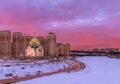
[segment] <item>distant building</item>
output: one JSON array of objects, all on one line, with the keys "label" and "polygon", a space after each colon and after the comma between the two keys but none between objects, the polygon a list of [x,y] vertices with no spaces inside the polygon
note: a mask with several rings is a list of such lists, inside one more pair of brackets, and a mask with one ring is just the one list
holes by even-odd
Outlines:
[{"label": "distant building", "polygon": [[101,49],[93,49],[93,52],[98,53],[105,53],[105,49],[103,48],[99,48]]},{"label": "distant building", "polygon": [[71,57],[72,56],[89,56],[90,54],[90,52],[88,50],[86,51],[72,50],[70,52]]},{"label": "distant building", "polygon": [[[52,56],[68,56],[70,53],[70,44],[62,44],[62,45],[58,43],[56,43],[56,34],[52,32],[50,32],[48,36],[44,37],[41,37],[25,36],[22,35],[21,32],[14,32],[11,37],[11,32],[9,31],[0,31],[0,57],[8,57],[6,58],[10,57],[8,58],[14,57],[18,58],[35,57]],[[33,51],[33,49],[31,47],[30,41],[33,40],[33,41],[35,40],[39,41],[38,48],[36,51],[37,52]]]},{"label": "distant building", "polygon": [[106,51],[104,52],[111,54],[119,54],[120,50],[119,48],[106,48]]}]

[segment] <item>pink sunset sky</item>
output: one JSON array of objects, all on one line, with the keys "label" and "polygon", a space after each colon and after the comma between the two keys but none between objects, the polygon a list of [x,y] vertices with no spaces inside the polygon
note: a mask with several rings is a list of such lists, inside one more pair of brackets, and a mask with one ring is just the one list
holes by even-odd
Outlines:
[{"label": "pink sunset sky", "polygon": [[41,36],[45,36],[50,32],[55,32],[57,36],[57,42],[62,42],[66,43],[66,42],[71,44],[71,49],[78,49],[95,48],[116,47],[120,48],[120,0],[0,0],[0,30],[11,30],[12,32],[17,31],[21,32],[25,35],[31,35],[35,32]]}]

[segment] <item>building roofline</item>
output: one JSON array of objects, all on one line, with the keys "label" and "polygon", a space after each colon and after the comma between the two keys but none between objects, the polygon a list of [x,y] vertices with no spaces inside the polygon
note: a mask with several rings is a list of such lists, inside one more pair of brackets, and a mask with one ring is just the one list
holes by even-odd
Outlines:
[{"label": "building roofline", "polygon": [[9,30],[2,30],[4,31],[0,31],[1,32],[12,32]]},{"label": "building roofline", "polygon": [[22,36],[20,36],[25,38],[26,37],[28,38],[29,37],[33,38],[33,36]]},{"label": "building roofline", "polygon": [[50,34],[54,34],[56,33],[50,32],[48,33]]}]

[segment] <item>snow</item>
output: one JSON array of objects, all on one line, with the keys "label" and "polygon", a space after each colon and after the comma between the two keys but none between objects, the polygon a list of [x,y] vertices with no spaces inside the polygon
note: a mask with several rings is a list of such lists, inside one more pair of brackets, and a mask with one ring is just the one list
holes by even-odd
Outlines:
[{"label": "snow", "polygon": [[13,83],[16,84],[31,84],[35,83],[36,84],[41,84],[39,83],[44,84],[120,84],[120,59],[113,59],[105,57],[83,57],[79,58],[76,58],[79,60],[85,63],[86,64],[86,68],[77,72],[65,73],[57,74],[49,76],[47,76],[43,77],[30,80],[26,81],[19,82],[17,83]]},{"label": "snow", "polygon": [[[54,62],[48,63],[48,61],[46,60],[35,61],[33,60],[30,61],[30,60],[21,61],[17,60],[18,61],[15,60],[13,61],[7,61],[3,63],[2,61],[0,64],[0,79],[12,78],[12,76],[8,77],[5,76],[5,74],[11,73],[15,76],[18,75],[16,76],[20,77],[24,76],[28,74],[33,75],[37,73],[38,71],[42,71],[40,72],[43,73],[54,71],[57,70],[61,68],[64,68],[64,66],[66,67],[69,65],[64,63],[65,62]],[[25,67],[24,68],[24,69],[21,68]]]}]

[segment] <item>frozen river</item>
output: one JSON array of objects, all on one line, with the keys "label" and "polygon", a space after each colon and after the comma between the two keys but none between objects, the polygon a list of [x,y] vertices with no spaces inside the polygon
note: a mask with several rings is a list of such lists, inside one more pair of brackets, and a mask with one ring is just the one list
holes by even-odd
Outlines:
[{"label": "frozen river", "polygon": [[35,84],[33,83],[38,84],[120,84],[120,59],[113,59],[105,57],[82,57],[80,58],[76,58],[79,60],[85,63],[86,65],[86,69],[78,71],[78,72],[65,73],[57,74],[49,76],[39,78],[30,80],[29,81],[25,81],[17,83],[14,84]]}]

